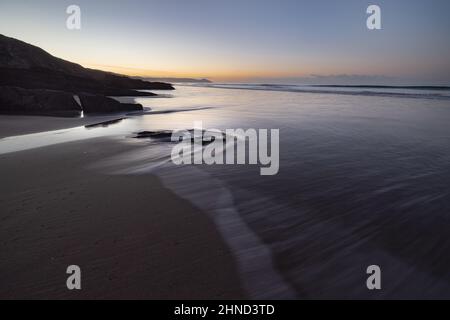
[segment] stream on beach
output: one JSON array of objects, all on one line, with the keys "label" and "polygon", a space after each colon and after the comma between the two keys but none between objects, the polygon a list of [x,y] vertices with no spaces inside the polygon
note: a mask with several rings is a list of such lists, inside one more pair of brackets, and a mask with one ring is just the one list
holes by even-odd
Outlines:
[{"label": "stream on beach", "polygon": [[[213,219],[226,242],[234,254],[245,287],[252,298],[450,298],[450,95],[449,91],[382,89],[294,88],[286,86],[209,85],[200,86],[178,85],[173,92],[162,92],[161,97],[141,97],[134,100],[152,110],[143,115],[132,115],[109,125],[75,128],[0,139],[0,154],[83,139],[110,136],[126,143],[136,143],[136,150],[91,164],[92,168],[112,174],[156,174],[168,188],[207,212]],[[197,121],[202,121],[203,128],[224,130],[237,128],[279,129],[279,173],[271,176],[260,176],[260,165],[174,165],[169,157],[174,144],[167,140],[133,138],[138,132],[180,129],[191,129]],[[382,291],[371,291],[366,288],[367,268],[370,264],[380,266],[382,274]]]}]

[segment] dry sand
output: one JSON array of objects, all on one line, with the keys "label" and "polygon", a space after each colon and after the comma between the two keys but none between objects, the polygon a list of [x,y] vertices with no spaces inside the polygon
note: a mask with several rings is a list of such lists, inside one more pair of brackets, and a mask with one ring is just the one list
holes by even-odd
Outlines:
[{"label": "dry sand", "polygon": [[[163,187],[156,177],[149,175],[131,176],[107,175],[88,168],[90,164],[135,146],[108,138],[98,138],[8,154],[0,156],[0,299],[7,299],[166,299],[234,299],[245,298],[231,254],[222,240],[213,223],[205,214]],[[66,267],[73,264],[82,267],[82,290],[69,291],[66,287]],[[0,125],[2,134],[17,134],[18,128],[8,132]],[[69,118],[61,121],[46,130],[55,129]],[[8,121],[2,116],[0,120],[1,125]],[[29,131],[40,126],[30,124]],[[40,117],[34,118],[39,121],[49,121]]]}]

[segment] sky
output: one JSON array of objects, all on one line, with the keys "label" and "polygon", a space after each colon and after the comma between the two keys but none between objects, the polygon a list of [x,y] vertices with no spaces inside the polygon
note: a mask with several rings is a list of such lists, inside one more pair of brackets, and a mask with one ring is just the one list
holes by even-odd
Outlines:
[{"label": "sky", "polygon": [[[450,0],[440,0],[229,0],[225,1],[213,0],[69,0],[0,0],[0,33],[39,46],[54,55],[89,67],[132,75],[162,77],[194,77],[226,82],[293,82],[379,84],[450,84]],[[369,30],[366,25],[367,16],[366,9],[371,3],[381,7],[382,30]],[[66,8],[73,3],[81,8],[81,30],[68,30]]]}]

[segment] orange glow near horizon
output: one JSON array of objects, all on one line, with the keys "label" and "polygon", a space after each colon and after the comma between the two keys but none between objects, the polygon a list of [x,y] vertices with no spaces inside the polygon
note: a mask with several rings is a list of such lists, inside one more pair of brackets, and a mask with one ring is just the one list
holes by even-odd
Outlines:
[{"label": "orange glow near horizon", "polygon": [[300,77],[308,76],[303,73],[297,72],[262,71],[250,70],[228,70],[224,69],[220,70],[214,70],[202,72],[188,71],[190,70],[182,71],[174,71],[152,70],[129,67],[113,66],[109,65],[87,64],[83,64],[84,67],[110,72],[131,76],[165,78],[190,78],[201,79],[205,78],[218,81],[237,81],[249,79],[266,78],[277,78]]},{"label": "orange glow near horizon", "polygon": [[[249,68],[240,70],[225,67],[220,69],[210,70],[201,72],[185,68],[184,70],[169,70],[143,69],[135,67],[126,67],[110,65],[92,64],[83,64],[84,67],[130,76],[156,78],[182,78],[205,79],[217,82],[235,82],[258,81],[270,81],[270,79],[278,80],[281,79],[314,78],[314,76],[321,76],[348,75],[365,76],[365,74],[361,74],[357,72],[349,73],[344,72],[339,66],[327,65],[326,68],[321,68],[322,73],[316,73],[312,65],[307,71],[285,70],[254,70]],[[371,75],[377,75],[374,71]]]}]

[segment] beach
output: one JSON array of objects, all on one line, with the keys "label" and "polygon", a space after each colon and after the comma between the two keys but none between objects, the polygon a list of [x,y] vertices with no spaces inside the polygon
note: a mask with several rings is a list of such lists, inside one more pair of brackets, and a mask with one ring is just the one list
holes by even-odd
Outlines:
[{"label": "beach", "polygon": [[85,117],[60,117],[38,116],[8,115],[0,115],[0,139],[3,138],[13,136],[29,134],[48,131],[59,130],[80,126],[93,125],[104,122],[122,118],[126,116],[115,115],[104,115]]},{"label": "beach", "polygon": [[[125,144],[112,138],[103,137],[0,155],[0,173],[2,180],[0,191],[0,299],[182,299],[237,299],[247,297],[241,286],[235,264],[230,252],[210,218],[203,212],[165,188],[153,174],[135,176],[119,175],[107,175],[90,168],[91,163],[137,147],[131,144]],[[47,130],[53,130],[85,124],[92,124],[93,119],[0,116],[1,137],[18,135]],[[66,286],[66,268],[70,265],[79,265],[82,273],[82,290],[69,291]]]},{"label": "beach", "polygon": [[[450,296],[447,255],[450,251],[448,234],[450,131],[449,92],[402,89],[358,89],[327,88],[326,92],[305,92],[303,87],[214,86],[210,84],[203,86],[178,85],[172,94],[159,97],[139,97],[134,100],[152,112],[68,119],[41,117],[0,116],[0,123],[9,123],[1,130],[0,153],[1,193],[0,240],[0,296],[7,298],[54,298],[223,299],[392,299],[445,298]],[[261,176],[259,164],[233,165],[176,165],[170,158],[175,143],[164,137],[174,129],[192,129],[197,121],[202,121],[203,129],[279,129],[279,172],[272,176]],[[80,265],[82,272],[82,291],[70,291],[66,287],[68,265]],[[367,266],[379,265],[383,274],[382,290],[367,290]],[[161,132],[163,138],[140,137],[139,132]]]},{"label": "beach", "polygon": [[370,5],[362,1],[137,1],[78,1],[74,4],[51,0],[35,2],[1,0],[0,14],[0,300],[156,300],[150,316],[157,318],[259,315],[278,318],[300,311],[292,302],[287,310],[279,300],[450,300],[450,40],[450,1],[440,0],[381,1]]}]

